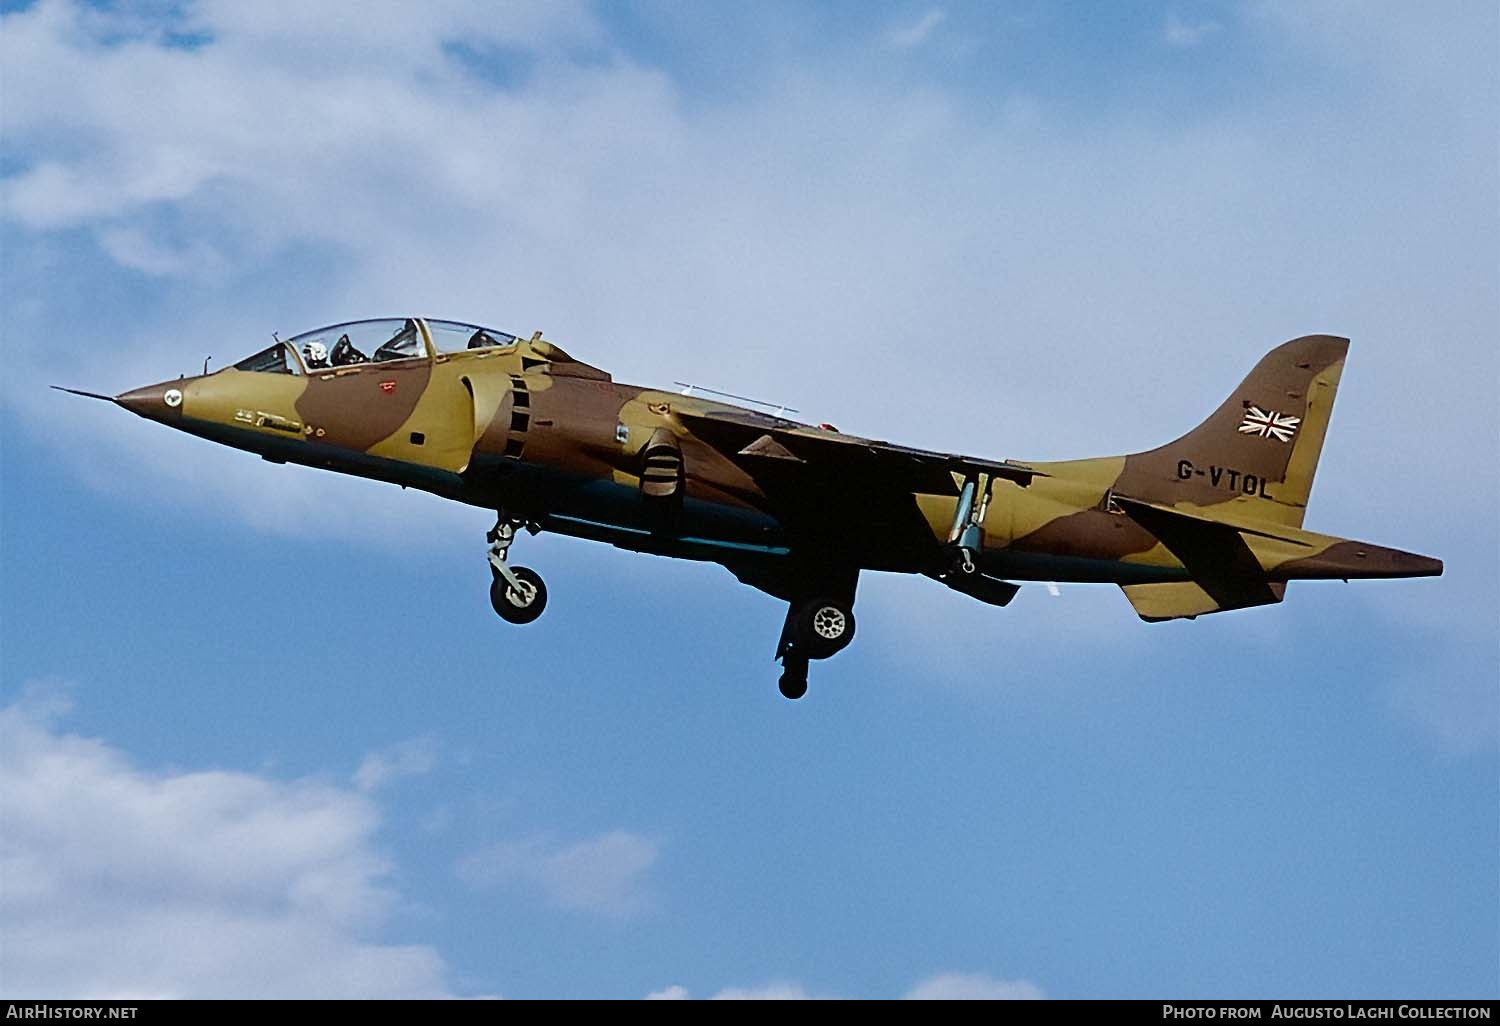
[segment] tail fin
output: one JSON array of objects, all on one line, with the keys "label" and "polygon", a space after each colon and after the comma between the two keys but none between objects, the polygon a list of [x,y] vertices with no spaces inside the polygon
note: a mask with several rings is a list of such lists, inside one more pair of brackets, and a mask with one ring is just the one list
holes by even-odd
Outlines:
[{"label": "tail fin", "polygon": [[1269,352],[1209,418],[1184,436],[1159,448],[1125,457],[1124,468],[1113,488],[1119,494],[1172,505],[1187,503],[1201,508],[1232,503],[1253,519],[1301,527],[1348,347],[1347,338],[1311,334],[1288,342]]}]

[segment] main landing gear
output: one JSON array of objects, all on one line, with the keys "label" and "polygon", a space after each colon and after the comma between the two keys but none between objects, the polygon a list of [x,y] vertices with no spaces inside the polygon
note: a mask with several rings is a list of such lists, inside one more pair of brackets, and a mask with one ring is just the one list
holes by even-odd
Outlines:
[{"label": "main landing gear", "polygon": [[847,597],[818,596],[790,603],[777,654],[784,668],[778,686],[783,697],[795,700],[806,694],[809,661],[830,658],[853,641],[855,626],[853,611],[853,587],[851,582]]},{"label": "main landing gear", "polygon": [[534,534],[538,529],[525,521],[512,518],[502,511],[495,525],[485,536],[490,545],[488,555],[493,577],[490,589],[490,601],[497,615],[508,622],[518,624],[531,623],[543,613],[547,601],[547,590],[542,578],[531,569],[520,566],[512,567],[507,560],[507,553],[519,528],[525,527]]},{"label": "main landing gear", "polygon": [[[856,633],[853,609],[858,570],[820,567],[796,571],[765,590],[789,599],[788,608],[776,654],[783,667],[778,690],[788,699],[799,699],[807,693],[810,662],[830,658],[848,646]],[[529,568],[511,565],[506,558],[520,528],[535,534],[540,530],[536,524],[501,510],[494,526],[486,535],[491,572],[490,601],[497,615],[509,623],[528,624],[540,617],[547,603],[547,589],[540,575]]]}]

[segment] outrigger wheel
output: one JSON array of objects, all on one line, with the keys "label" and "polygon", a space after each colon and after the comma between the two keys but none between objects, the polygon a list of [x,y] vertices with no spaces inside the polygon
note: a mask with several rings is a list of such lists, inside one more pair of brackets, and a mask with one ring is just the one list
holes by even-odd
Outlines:
[{"label": "outrigger wheel", "polygon": [[527,624],[537,619],[545,609],[547,598],[546,587],[540,575],[527,567],[515,566],[509,568],[517,580],[517,584],[512,585],[496,571],[490,589],[490,600],[495,611],[502,619],[514,624]]}]

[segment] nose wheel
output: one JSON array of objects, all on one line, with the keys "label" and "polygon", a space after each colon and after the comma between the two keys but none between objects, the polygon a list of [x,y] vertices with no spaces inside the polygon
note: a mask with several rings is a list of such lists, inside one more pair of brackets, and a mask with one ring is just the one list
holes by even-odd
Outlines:
[{"label": "nose wheel", "polygon": [[493,578],[490,588],[490,600],[495,613],[509,623],[526,624],[535,621],[544,611],[547,600],[547,589],[540,575],[526,567],[509,565],[507,558],[508,550],[515,538],[517,529],[524,526],[536,534],[536,528],[523,521],[508,517],[502,512],[495,526],[486,535],[489,545],[488,557]]},{"label": "nose wheel", "polygon": [[490,601],[497,615],[508,622],[515,624],[527,624],[537,619],[545,609],[547,594],[545,583],[535,571],[525,567],[517,566],[510,569],[516,583],[512,583],[496,573],[490,588]]}]

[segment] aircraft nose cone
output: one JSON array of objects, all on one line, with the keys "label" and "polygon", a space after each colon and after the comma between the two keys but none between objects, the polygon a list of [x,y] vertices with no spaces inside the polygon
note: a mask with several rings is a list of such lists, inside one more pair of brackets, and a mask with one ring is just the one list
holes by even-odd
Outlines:
[{"label": "aircraft nose cone", "polygon": [[183,381],[170,381],[131,390],[114,398],[119,405],[142,417],[160,422],[180,418],[184,398]]}]

